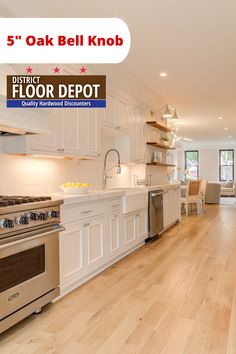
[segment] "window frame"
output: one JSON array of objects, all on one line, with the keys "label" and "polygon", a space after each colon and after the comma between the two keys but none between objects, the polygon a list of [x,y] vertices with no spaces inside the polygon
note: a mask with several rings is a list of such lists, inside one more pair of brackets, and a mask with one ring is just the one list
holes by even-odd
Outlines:
[{"label": "window frame", "polygon": [[193,150],[185,150],[184,158],[184,162],[185,170],[189,169],[188,168],[187,165],[187,161],[186,157],[188,152],[192,152],[197,153],[197,179],[199,179],[199,150],[195,150],[197,149]]},{"label": "window frame", "polygon": [[224,166],[230,166],[228,165],[221,165],[221,152],[225,151],[229,151],[233,153],[233,164],[231,165],[232,169],[232,181],[234,181],[234,166],[235,162],[234,157],[234,149],[220,149],[219,152],[219,181],[222,182],[226,182],[227,180],[221,178],[221,167]]}]

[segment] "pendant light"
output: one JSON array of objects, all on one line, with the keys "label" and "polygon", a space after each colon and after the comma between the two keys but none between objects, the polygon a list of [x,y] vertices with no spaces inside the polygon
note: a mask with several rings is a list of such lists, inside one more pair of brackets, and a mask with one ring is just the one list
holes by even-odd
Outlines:
[{"label": "pendant light", "polygon": [[178,121],[179,119],[178,115],[175,109],[173,116],[172,114],[172,120],[174,121]]},{"label": "pendant light", "polygon": [[163,114],[162,117],[165,118],[171,118],[172,116],[172,115],[169,105],[167,104],[164,109],[165,109]]}]

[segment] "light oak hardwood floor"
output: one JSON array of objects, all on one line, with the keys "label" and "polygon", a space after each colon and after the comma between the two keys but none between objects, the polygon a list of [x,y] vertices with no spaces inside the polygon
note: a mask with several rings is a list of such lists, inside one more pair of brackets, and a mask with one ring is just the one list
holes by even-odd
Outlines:
[{"label": "light oak hardwood floor", "polygon": [[48,353],[65,354],[122,354],[147,353],[192,354],[208,353],[217,354],[236,354],[236,207],[224,205],[222,206],[208,206],[205,214],[184,217],[182,223],[173,227],[156,242],[144,246],[98,276],[54,304],[47,306],[41,315],[31,316],[0,336],[0,354],[44,354]]}]

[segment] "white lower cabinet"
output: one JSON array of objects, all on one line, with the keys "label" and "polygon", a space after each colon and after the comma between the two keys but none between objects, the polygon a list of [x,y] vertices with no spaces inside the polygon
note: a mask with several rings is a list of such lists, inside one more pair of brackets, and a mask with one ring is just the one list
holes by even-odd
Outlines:
[{"label": "white lower cabinet", "polygon": [[105,251],[104,253],[105,223],[105,219],[104,215],[102,216],[96,217],[84,224],[84,237],[85,249],[87,249],[85,260],[86,264],[87,271],[93,270],[96,267],[104,263],[104,259]]},{"label": "white lower cabinet", "polygon": [[167,190],[163,196],[163,208],[164,228],[166,228],[176,222],[181,220],[181,207],[180,192],[180,188],[178,187]]},{"label": "white lower cabinet", "polygon": [[124,248],[127,249],[136,245],[144,241],[147,237],[147,209],[143,209],[138,211],[124,216]]},{"label": "white lower cabinet", "polygon": [[136,218],[135,214],[130,214],[132,215],[125,216],[124,219],[124,247],[126,248],[132,246],[134,243],[135,245],[136,237]]},{"label": "white lower cabinet", "polygon": [[144,209],[140,211],[139,212],[136,216],[136,229],[137,239],[141,241],[145,240],[147,237],[147,211],[148,210]]},{"label": "white lower cabinet", "polygon": [[120,243],[121,216],[120,212],[114,212],[108,215],[108,249],[109,257],[111,257],[115,256],[120,253],[121,241]]},{"label": "white lower cabinet", "polygon": [[119,259],[122,258],[123,254],[127,254],[142,244],[147,236],[147,209],[138,211],[130,215],[123,217],[121,210],[121,200],[119,199],[89,203],[82,205],[66,205],[62,206],[61,215],[61,220],[65,230],[60,235],[60,287],[62,295],[72,290]]},{"label": "white lower cabinet", "polygon": [[60,233],[60,282],[63,287],[72,284],[80,278],[83,274],[85,270],[85,252],[83,230],[84,227],[82,223],[74,223],[66,226],[66,230]]}]

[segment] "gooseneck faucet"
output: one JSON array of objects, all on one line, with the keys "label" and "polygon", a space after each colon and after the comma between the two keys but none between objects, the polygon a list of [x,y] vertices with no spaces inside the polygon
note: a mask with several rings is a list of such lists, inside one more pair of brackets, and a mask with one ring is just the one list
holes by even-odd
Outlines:
[{"label": "gooseneck faucet", "polygon": [[[112,177],[107,175],[107,172],[114,168],[115,167],[117,167],[117,174],[119,174],[121,173],[120,158],[120,154],[118,150],[113,148],[112,148],[108,150],[105,155],[104,160],[103,177],[103,189],[106,189],[107,181],[108,178],[112,178]],[[117,153],[118,161],[117,166],[113,166],[112,168],[108,169],[106,169],[107,157],[110,152],[115,152]]]}]

